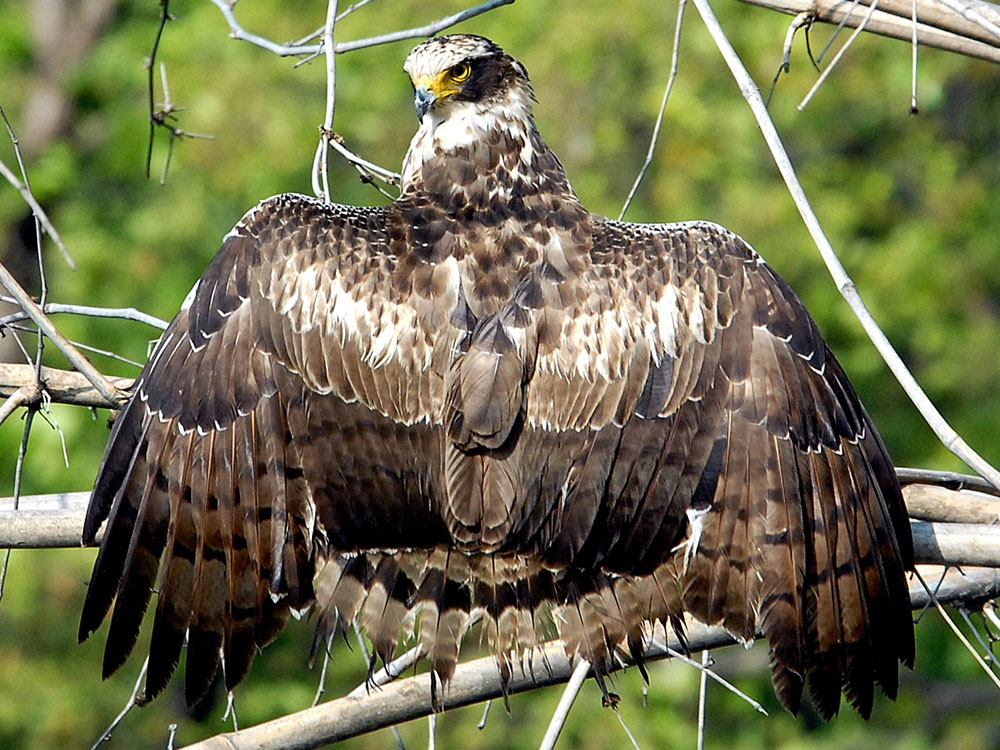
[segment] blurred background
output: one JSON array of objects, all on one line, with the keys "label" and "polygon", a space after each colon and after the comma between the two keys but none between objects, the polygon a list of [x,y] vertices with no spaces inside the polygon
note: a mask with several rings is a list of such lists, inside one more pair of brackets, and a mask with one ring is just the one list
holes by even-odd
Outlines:
[{"label": "blurred background", "polygon": [[[74,273],[46,243],[49,301],[139,309],[169,320],[236,220],[262,198],[284,191],[310,192],[310,168],[324,108],[323,60],[301,65],[231,38],[222,14],[209,0],[174,0],[157,59],[164,63],[180,129],[213,137],[175,142],[165,184],[160,184],[168,151],[164,132],[156,133],[150,180],[143,177],[149,131],[145,66],[158,24],[160,3],[104,0],[7,0],[0,16],[0,103],[18,136],[32,185],[80,267]],[[818,75],[799,32],[790,72],[779,80],[770,109],[820,220],[877,319],[944,415],[987,460],[1000,463],[1000,148],[1000,66],[927,49],[919,53],[919,115],[910,115],[911,52],[908,44],[863,34],[803,112],[795,109]],[[834,287],[781,181],[751,114],[695,10],[687,9],[678,75],[652,166],[626,217],[636,221],[713,220],[745,236],[802,296],[875,419],[897,465],[955,470],[964,468],[938,444],[877,356]],[[457,26],[490,37],[528,66],[537,96],[536,120],[587,207],[616,217],[645,156],[669,68],[677,4],[632,0],[522,1]],[[1000,695],[933,612],[920,619],[916,671],[904,674],[897,703],[880,699],[868,725],[849,710],[826,725],[806,706],[797,720],[780,710],[769,684],[765,647],[719,651],[717,669],[769,709],[767,718],[713,684],[709,690],[706,746],[797,748],[1000,748]],[[107,683],[99,678],[104,629],[82,647],[76,644],[77,621],[94,550],[14,551],[0,608],[0,748],[89,747],[128,699],[142,660],[135,658]],[[410,86],[400,66],[416,39],[339,55],[336,130],[358,154],[397,171],[415,125]],[[54,405],[50,422],[35,419],[23,471],[22,494],[90,489],[107,434],[107,413]],[[635,669],[615,678],[622,713],[642,748],[695,747],[698,675],[690,666],[653,664],[648,696]],[[309,706],[319,675],[305,666],[313,629],[309,623],[291,623],[257,661],[235,697],[241,726]],[[561,691],[557,688],[511,697],[509,714],[495,705],[483,730],[476,730],[482,708],[473,707],[439,716],[437,738],[442,748],[536,747]],[[169,724],[177,724],[177,747],[223,730],[224,693],[189,711],[177,679],[165,695],[126,718],[109,747],[166,747]],[[715,10],[734,45],[765,94],[778,70],[789,17],[731,0],[718,0]],[[235,8],[244,27],[280,42],[299,39],[322,25],[327,6],[318,0],[243,0]],[[467,7],[464,2],[379,0],[351,15],[336,27],[339,41],[417,26]],[[132,322],[59,315],[55,321],[70,338],[143,362],[157,330]],[[0,186],[0,255],[37,295],[33,223],[21,197],[4,182]],[[628,741],[594,685],[587,684],[559,747],[617,747]],[[332,198],[341,203],[375,204],[387,201],[335,155],[331,167]],[[335,647],[326,696],[342,695],[364,679],[365,667],[356,645]],[[0,496],[11,496],[23,421],[18,413],[0,426]],[[393,748],[396,740],[387,730],[343,744],[351,748]],[[90,358],[105,373],[135,377],[138,367],[96,354]],[[426,721],[400,728],[409,748],[426,746]],[[0,130],[0,160],[15,167],[14,147]],[[1,343],[6,361],[23,361],[8,332]],[[820,50],[833,28],[815,27],[810,47]],[[53,348],[45,364],[68,366]],[[156,101],[164,101],[157,70]],[[473,637],[462,655],[477,653]]]}]

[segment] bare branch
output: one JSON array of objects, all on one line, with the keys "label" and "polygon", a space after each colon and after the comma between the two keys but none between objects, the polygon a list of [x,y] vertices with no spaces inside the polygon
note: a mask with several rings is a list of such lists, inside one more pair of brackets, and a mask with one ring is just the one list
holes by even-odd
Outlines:
[{"label": "bare branch", "polygon": [[911,521],[916,562],[931,563],[945,563],[958,566],[1000,565],[1000,526],[965,523],[936,523],[920,521]]},{"label": "bare branch", "polygon": [[[936,0],[941,4],[963,18],[971,24],[968,35],[977,35],[977,29],[983,29],[988,35],[985,40],[994,43],[1000,39],[1000,8],[984,2],[968,2],[957,0]],[[955,23],[959,22],[949,19]]]},{"label": "bare branch", "polygon": [[[337,43],[333,47],[335,53],[339,54],[359,49],[390,43],[407,39],[430,36],[456,24],[504,5],[512,4],[515,0],[488,0],[480,4],[455,14],[447,16],[427,25],[362,39]],[[283,57],[295,56],[320,55],[323,50],[323,44],[304,44],[297,42],[290,44],[281,44],[247,31],[240,25],[233,10],[234,3],[228,0],[210,0],[219,8],[229,25],[231,38],[248,42]],[[305,40],[316,38],[320,32],[312,32]],[[351,6],[343,15],[353,10],[355,6]]]},{"label": "bare branch", "polygon": [[480,4],[455,14],[447,16],[427,25],[353,41],[337,43],[335,49],[338,54],[358,49],[390,43],[407,39],[431,36],[445,29],[499,7],[512,4],[516,0],[488,0]]},{"label": "bare branch", "polygon": [[971,490],[996,496],[1000,496],[1000,490],[984,479],[978,476],[946,471],[941,471],[907,467],[895,467],[896,474],[901,484],[929,484],[953,490]]},{"label": "bare branch", "polygon": [[[276,748],[306,750],[431,714],[430,676],[426,673],[401,680],[372,693],[364,699],[344,697],[233,733],[220,734],[189,746],[187,750],[272,750]],[[446,690],[439,692],[438,697],[445,710],[501,697],[503,692],[494,657],[485,657],[460,664]],[[520,671],[515,670],[507,686],[509,693],[514,694],[568,681],[574,669],[560,643],[551,642],[535,650]],[[971,568],[962,573],[952,570],[946,574],[936,592],[937,599],[942,602],[993,598],[1000,594],[1000,569]],[[687,639],[690,650],[695,651],[731,645],[735,641],[719,627],[707,627],[692,620],[687,626]],[[918,582],[910,586],[914,608],[922,608],[929,600],[928,593]],[[649,661],[667,658],[668,654],[660,647],[651,643],[645,648],[644,658]],[[680,643],[670,642],[670,647],[681,650]],[[924,575],[936,575],[939,568]]]},{"label": "bare branch", "polygon": [[[322,49],[322,44],[307,45],[298,43],[287,44],[279,44],[268,39],[247,31],[241,26],[236,18],[233,8],[235,3],[230,0],[211,0],[212,3],[218,7],[229,25],[231,38],[244,41],[269,51],[279,56],[296,56],[321,53]],[[313,33],[304,39],[314,38],[319,34]]]},{"label": "bare branch", "polygon": [[699,688],[697,726],[698,730],[696,746],[698,750],[704,750],[706,719],[707,678],[708,668],[711,662],[710,651],[705,649],[702,653],[701,663],[702,669],[699,680]]},{"label": "bare branch", "polygon": [[28,495],[17,498],[11,497],[0,498],[0,511],[7,511],[19,508],[23,510],[38,511],[60,511],[67,510],[83,512],[89,504],[90,492],[65,492],[59,493],[36,495]]},{"label": "bare branch", "polygon": [[22,386],[15,390],[0,407],[0,425],[18,408],[33,403],[38,403],[41,399],[41,392],[36,383]]},{"label": "bare branch", "polygon": [[[13,507],[16,512],[20,500],[22,473],[33,419],[38,410],[29,409],[26,415],[15,466]],[[0,566],[0,600],[4,595],[6,579],[12,550],[8,548],[4,551],[3,562]]]},{"label": "bare branch", "polygon": [[[122,710],[105,730],[92,746],[90,750],[97,750],[105,742],[109,739],[114,731],[133,707],[143,705],[144,701],[144,697],[142,691],[142,687],[148,667],[148,655],[140,671],[131,696]],[[172,743],[173,731],[171,729],[171,738],[170,742]]]},{"label": "bare branch", "polygon": [[328,169],[328,145],[334,135],[332,130],[336,103],[336,60],[334,38],[334,29],[337,16],[338,0],[328,0],[327,15],[322,38],[326,64],[326,98],[324,118],[320,131],[320,140],[318,146],[318,174],[313,177],[314,190],[317,183],[320,189],[319,196],[326,201],[330,200]]},{"label": "bare branch", "polygon": [[695,668],[700,672],[702,681],[709,677],[745,702],[757,711],[765,716],[769,715],[765,708],[758,702],[732,684],[709,667],[714,663],[708,650],[702,652],[702,659],[700,663],[689,658],[682,653],[671,648],[665,644],[661,644],[667,651],[670,657]]},{"label": "bare branch", "polygon": [[574,667],[557,707],[554,712],[542,741],[539,746],[539,750],[552,750],[567,719],[570,711],[583,685],[591,670],[591,665],[587,660],[579,659]]},{"label": "bare branch", "polygon": [[[40,308],[47,314],[74,314],[92,317],[120,319],[143,323],[161,330],[165,330],[169,323],[132,307],[124,308],[109,308],[81,305],[58,303],[47,303]],[[29,315],[24,311],[0,317],[0,328],[19,322],[30,319]],[[0,301],[16,304],[16,300],[12,297],[0,296]]]},{"label": "bare branch", "polygon": [[769,115],[759,90],[733,48],[707,0],[693,0],[754,115],[772,155],[801,216],[841,294],[847,302],[881,356],[922,416],[938,437],[942,444],[978,473],[1000,488],[1000,472],[974,451],[948,423],[921,388],[872,316],[835,252],[805,194],[778,133]]},{"label": "bare branch", "polygon": [[[117,398],[113,400],[108,398],[95,388],[91,382],[81,373],[51,368],[41,367],[41,385],[44,391],[48,393],[52,402],[96,408],[118,409],[122,404]],[[34,366],[0,363],[0,397],[10,397],[14,392],[23,387],[31,387],[35,385],[35,373]],[[108,377],[108,382],[120,393],[127,391],[134,382],[132,378]]]},{"label": "bare branch", "polygon": [[941,599],[937,591],[933,591],[927,587],[923,577],[918,572],[917,576],[919,583],[924,589],[940,615],[950,627],[956,636],[966,649],[974,658],[980,667],[999,689],[1000,687],[1000,678],[988,665],[974,648],[949,615],[943,608]]},{"label": "bare branch", "polygon": [[84,511],[70,510],[60,511],[0,510],[0,548],[19,549],[80,548],[84,517]]},{"label": "bare branch", "polygon": [[401,656],[394,659],[382,669],[375,670],[370,680],[367,680],[353,689],[348,695],[352,697],[360,698],[369,693],[373,687],[379,687],[389,683],[397,678],[404,672],[418,662],[424,655],[423,646],[419,643],[405,652]]},{"label": "bare branch", "polygon": [[51,322],[41,309],[31,298],[4,266],[0,263],[0,282],[39,328],[86,378],[107,401],[115,403],[123,400],[123,396],[65,337]]},{"label": "bare branch", "polygon": [[401,175],[364,159],[346,148],[340,138],[335,133],[329,142],[329,146],[338,152],[358,170],[362,175],[369,174],[382,180],[391,185],[399,185]]},{"label": "bare branch", "polygon": [[[879,0],[880,9],[873,12],[867,26],[869,32],[910,42],[915,33],[920,44],[1000,63],[1000,42],[990,32],[952,12],[944,11],[931,0],[919,0],[919,20],[915,25],[911,17],[912,7],[910,0],[898,0],[887,2]],[[806,12],[816,20],[834,24],[843,24],[855,28],[864,22],[870,6],[862,4],[855,8],[842,0],[741,0],[746,2],[793,15]]]},{"label": "bare branch", "polygon": [[873,14],[877,9],[879,0],[873,0],[867,13],[857,26],[855,31],[848,39],[838,51],[834,58],[823,71],[797,108],[802,111],[811,99],[826,80],[847,51],[853,44],[859,35],[863,32],[870,22]]},{"label": "bare branch", "polygon": [[[0,159],[0,173],[20,194],[42,226],[44,230],[54,242],[68,264],[73,270],[77,269],[75,262],[69,253],[60,235],[44,210],[35,198],[26,179],[22,182],[4,162]],[[7,118],[5,111],[0,105],[0,114],[5,124],[19,162],[21,162],[19,142]],[[22,177],[24,172],[22,164]]]},{"label": "bare branch", "polygon": [[1000,499],[994,496],[976,492],[956,492],[932,485],[914,484],[904,487],[903,493],[909,516],[918,520],[952,523],[964,523],[997,524],[1000,520]]},{"label": "bare branch", "polygon": [[[904,493],[915,531],[922,538],[918,543],[919,559],[940,564],[983,564],[1000,566],[1000,524],[995,523],[997,513],[1000,509],[1000,499],[977,492],[951,490],[933,485],[907,485]],[[50,511],[67,523],[80,525],[89,499],[89,492],[71,492],[46,495],[34,495],[20,498],[20,509],[40,513]],[[370,685],[379,686],[394,680],[423,656],[419,645],[393,660],[387,667],[375,671]],[[0,546],[26,547],[31,546],[3,529],[0,522]],[[11,511],[15,508],[12,498],[0,498],[0,513]],[[353,698],[367,694],[369,685],[367,681],[351,692]],[[80,379],[79,374],[43,369],[43,374],[47,380],[50,372],[57,373],[57,377],[72,376]],[[27,371],[28,366],[0,365],[0,379],[5,368],[17,367]],[[62,546],[49,541],[40,545],[46,547]],[[78,519],[72,520],[71,512],[78,513]],[[948,472],[940,472],[943,477],[951,476]],[[474,617],[471,624],[479,621]],[[75,542],[67,546],[77,546]]]},{"label": "bare branch", "polygon": [[652,161],[666,107],[676,78],[678,67],[680,40],[686,0],[679,0],[671,58],[671,64],[667,82],[644,162],[629,192],[617,220],[622,221]]}]

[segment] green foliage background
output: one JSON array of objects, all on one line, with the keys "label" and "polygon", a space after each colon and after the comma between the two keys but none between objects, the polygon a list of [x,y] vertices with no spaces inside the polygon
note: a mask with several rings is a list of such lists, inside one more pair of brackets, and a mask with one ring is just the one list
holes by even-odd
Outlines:
[{"label": "green foliage background", "polygon": [[[909,116],[910,49],[904,44],[864,34],[803,113],[795,108],[816,77],[800,37],[796,42],[791,73],[780,80],[770,108],[819,217],[877,318],[942,411],[986,458],[998,464],[1000,304],[1000,67],[940,52],[920,51],[920,116]],[[262,198],[283,191],[310,192],[309,171],[324,103],[322,62],[301,66],[230,38],[220,12],[207,0],[176,0],[160,52],[183,129],[215,137],[176,144],[165,186],[142,177],[147,135],[145,64],[157,23],[158,3],[125,1],[91,55],[62,82],[78,108],[70,133],[28,163],[32,183],[81,269],[72,273],[47,245],[50,300],[140,309],[169,319],[238,217]],[[688,10],[678,77],[653,165],[627,217],[648,222],[708,218],[741,233],[790,281],[809,306],[868,406],[898,464],[961,470],[959,463],[939,446],[875,354],[824,270],[735,85],[693,8]],[[644,156],[668,70],[676,4],[633,0],[522,1],[458,27],[490,36],[525,63],[534,78],[539,129],[561,157],[581,198],[592,210],[616,216]],[[100,681],[101,634],[77,647],[76,621],[94,551],[14,552],[0,613],[0,748],[88,747],[128,698],[141,658],[106,683]],[[880,700],[868,725],[849,712],[825,726],[806,708],[797,720],[781,712],[768,685],[765,648],[719,653],[720,669],[769,708],[767,719],[716,687],[709,691],[708,747],[844,748],[1000,747],[1000,698],[934,615],[920,622],[917,671],[904,675],[898,703]],[[409,88],[400,66],[413,40],[340,56],[336,129],[354,151],[397,169],[415,125]],[[617,680],[623,713],[643,748],[695,746],[697,676],[683,665],[658,664],[644,705],[640,676],[632,671]],[[23,493],[89,489],[107,434],[105,415],[54,406],[54,416],[66,437],[69,469],[62,464],[59,434],[36,419],[23,475]],[[260,657],[236,698],[242,725],[308,706],[317,676],[304,667],[312,628],[294,623]],[[437,721],[441,747],[536,747],[559,693],[549,690],[512,698],[510,716],[497,706],[480,733],[477,707],[446,714]],[[111,747],[165,747],[168,724],[178,723],[177,746],[222,730],[223,696],[191,713],[175,683],[166,695],[126,719]],[[716,9],[737,50],[765,91],[777,70],[788,17],[730,0],[718,0]],[[41,64],[29,40],[27,0],[11,0],[0,14],[0,101],[16,129]],[[463,2],[380,0],[340,24],[338,39],[356,38],[425,23],[465,6]],[[325,3],[242,0],[236,9],[245,27],[280,41],[300,38],[323,23]],[[68,336],[142,361],[155,331],[134,323],[63,317],[58,321]],[[620,728],[588,685],[559,746],[612,747],[626,744]],[[332,176],[336,201],[371,204],[385,200],[336,158]],[[328,695],[342,694],[365,676],[360,656],[341,644],[335,649]],[[11,495],[21,422],[12,418],[0,428],[0,495]],[[1,185],[0,228],[23,218],[26,208],[13,189]],[[349,747],[393,748],[392,736],[384,732],[345,743]],[[426,722],[401,728],[409,747],[425,745]],[[95,355],[94,362],[108,373],[135,375],[137,369]],[[167,149],[160,133],[153,154],[154,175],[163,169]],[[0,137],[0,159],[14,165],[12,146]],[[819,49],[831,30],[813,30],[813,50]],[[51,351],[45,362],[63,368],[66,363]]]}]

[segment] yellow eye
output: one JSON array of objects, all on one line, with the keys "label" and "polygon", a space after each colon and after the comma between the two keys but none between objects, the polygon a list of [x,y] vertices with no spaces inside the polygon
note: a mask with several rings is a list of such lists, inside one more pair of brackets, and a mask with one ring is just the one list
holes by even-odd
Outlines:
[{"label": "yellow eye", "polygon": [[450,69],[449,74],[452,80],[457,83],[460,83],[468,79],[472,71],[471,66],[467,63],[461,63],[454,66]]}]

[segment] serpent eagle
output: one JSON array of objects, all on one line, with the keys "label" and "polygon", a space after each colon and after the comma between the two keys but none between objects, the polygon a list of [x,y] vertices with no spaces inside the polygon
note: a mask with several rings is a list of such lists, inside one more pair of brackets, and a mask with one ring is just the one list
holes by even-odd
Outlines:
[{"label": "serpent eagle", "polygon": [[386,207],[357,208],[288,193],[264,200],[236,225],[164,334],[113,427],[86,517],[85,543],[107,522],[82,614],[80,638],[90,635],[111,611],[103,673],[113,673],[133,650],[154,586],[158,592],[149,653],[147,695],[163,690],[187,641],[186,694],[191,703],[204,695],[222,665],[229,689],[243,679],[257,650],[275,636],[289,613],[313,608],[320,646],[356,617],[386,663],[408,637],[420,644],[438,681],[453,676],[463,632],[478,619],[505,681],[524,652],[556,631],[569,655],[589,659],[599,678],[613,667],[619,650],[639,658],[651,622],[683,630],[684,616],[722,626],[742,641],[767,638],[773,684],[783,705],[795,712],[806,686],[823,716],[837,712],[842,691],[862,715],[870,714],[875,684],[895,695],[899,663],[913,663],[913,633],[905,571],[913,565],[909,526],[893,466],[871,420],[799,298],[744,240],[712,223],[636,224],[610,220],[584,209],[532,120],[533,94],[525,67],[484,37],[453,34],[422,42],[404,65],[414,87],[419,126],[404,160],[400,197]]}]

